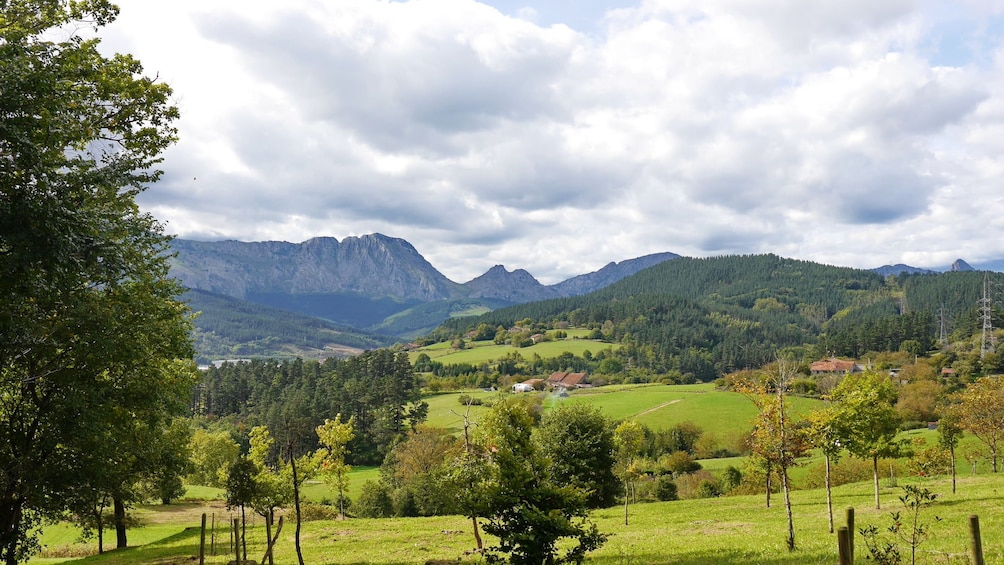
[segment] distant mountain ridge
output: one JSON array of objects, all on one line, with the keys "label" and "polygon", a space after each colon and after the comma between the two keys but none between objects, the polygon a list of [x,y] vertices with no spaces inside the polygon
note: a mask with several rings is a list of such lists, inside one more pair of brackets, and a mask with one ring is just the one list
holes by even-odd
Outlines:
[{"label": "distant mountain ridge", "polygon": [[[261,355],[307,347],[322,351],[366,347],[391,340],[406,341],[426,334],[450,318],[482,314],[510,305],[587,295],[680,256],[669,251],[611,263],[594,272],[579,275],[552,285],[543,285],[524,269],[508,270],[499,264],[466,283],[455,283],[437,270],[406,240],[377,233],[339,240],[322,236],[299,243],[219,241],[209,242],[175,239],[172,243],[171,273],[187,288],[230,300],[191,294],[194,308],[204,311],[203,322],[196,319],[196,327],[207,337],[201,341]],[[896,263],[871,270],[883,276],[937,272]],[[247,332],[248,325],[256,328],[253,347],[245,347]],[[963,271],[973,268],[960,258],[949,269]],[[319,326],[305,322],[313,318],[327,324]],[[261,327],[271,319],[276,320],[274,328]],[[280,312],[296,313],[306,317],[282,316]],[[272,309],[254,309],[253,304]]]},{"label": "distant mountain ridge", "polygon": [[263,242],[242,242],[234,241],[204,242],[176,239],[172,242],[172,249],[177,255],[171,261],[171,273],[189,287],[238,298],[279,293],[288,294],[351,293],[375,297],[391,296],[404,300],[432,301],[458,297],[463,294],[458,284],[449,280],[437,270],[407,241],[378,234],[348,237],[341,242],[329,237],[314,238],[299,244],[271,241]]},{"label": "distant mountain ridge", "polygon": [[[320,236],[301,243],[220,241],[206,242],[178,239],[172,241],[171,275],[179,279],[186,288],[313,317],[326,322],[407,340],[432,329],[450,317],[484,312],[508,305],[590,293],[663,261],[681,257],[673,253],[655,254],[610,264],[595,272],[580,275],[551,286],[543,285],[524,269],[509,271],[502,265],[495,265],[484,274],[463,284],[451,281],[428,262],[408,241],[379,234],[338,239]],[[236,311],[235,302],[199,301],[199,306],[215,310],[206,319],[214,319],[213,332],[229,333],[219,320],[231,320],[233,335],[243,334],[236,326],[243,322],[215,311],[220,308]],[[253,323],[260,324],[260,316]]]}]

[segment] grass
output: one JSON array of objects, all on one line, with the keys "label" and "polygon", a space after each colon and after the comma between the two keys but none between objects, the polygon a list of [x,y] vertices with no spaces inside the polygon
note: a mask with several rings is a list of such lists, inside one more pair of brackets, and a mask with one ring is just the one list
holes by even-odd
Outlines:
[{"label": "grass", "polygon": [[[601,531],[611,536],[605,545],[587,558],[586,563],[598,565],[651,564],[697,565],[710,564],[730,565],[749,564],[778,565],[831,564],[837,561],[836,537],[828,531],[824,490],[806,490],[792,492],[797,549],[790,554],[785,548],[786,520],[780,496],[775,497],[771,508],[765,508],[763,496],[742,496],[631,505],[628,526],[621,507],[599,510],[592,514]],[[479,563],[483,561],[463,554],[473,546],[469,520],[456,516],[402,519],[355,519],[304,523],[302,543],[305,561],[314,565],[359,564],[415,564],[434,559]],[[902,479],[937,492],[938,500],[920,515],[930,526],[932,537],[920,547],[918,563],[966,563],[968,515],[979,514],[986,564],[1004,563],[1004,478],[998,475],[960,476],[958,494],[951,494],[949,479]],[[199,531],[188,528],[199,524],[200,502],[166,514],[162,507],[143,508],[148,515],[165,514],[153,525],[130,532],[130,541],[150,540],[142,545],[74,561],[81,564],[188,564],[197,553]],[[834,506],[839,527],[845,507],[855,507],[857,527],[873,524],[883,529],[889,524],[889,511],[900,509],[901,488],[882,485],[882,510],[873,509],[871,483],[863,482],[834,488]],[[276,552],[277,564],[296,562],[291,523],[284,528]],[[249,558],[260,559],[264,545],[264,532],[259,520],[249,530]],[[207,556],[206,563],[223,564],[229,561],[228,533],[216,532],[221,544],[216,556]],[[856,543],[858,560],[863,562],[867,551],[859,536]],[[31,563],[47,563],[56,561],[33,559]]]},{"label": "grass", "polygon": [[483,363],[490,363],[517,352],[525,359],[538,355],[542,358],[552,358],[568,352],[581,357],[585,351],[589,351],[595,354],[604,349],[617,349],[620,345],[599,341],[569,338],[552,341],[547,341],[523,348],[515,348],[510,345],[495,345],[492,341],[478,342],[469,342],[464,350],[453,350],[450,343],[443,342],[420,348],[409,353],[409,358],[413,363],[420,353],[428,354],[431,359],[444,364],[452,364],[467,363],[477,365]]},{"label": "grass", "polygon": [[[560,402],[581,402],[596,406],[608,417],[614,420],[633,419],[653,429],[664,429],[688,421],[692,422],[703,430],[723,438],[737,432],[746,433],[756,413],[755,407],[748,399],[736,393],[716,391],[712,384],[676,385],[643,384],[639,385],[616,385],[570,391],[568,398],[543,393],[545,409],[555,406]],[[459,397],[465,394],[487,401],[501,393],[475,390],[426,396],[424,400],[429,404],[427,425],[447,428],[457,433],[461,431],[466,407],[460,404]],[[819,406],[819,400],[791,397],[792,407],[796,414],[805,413]],[[471,411],[471,419],[476,422],[486,408],[474,405]]]}]

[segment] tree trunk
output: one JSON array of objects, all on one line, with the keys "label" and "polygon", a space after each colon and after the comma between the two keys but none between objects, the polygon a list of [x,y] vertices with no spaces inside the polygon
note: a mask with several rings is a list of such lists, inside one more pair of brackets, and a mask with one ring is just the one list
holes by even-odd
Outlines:
[{"label": "tree trunk", "polygon": [[5,565],[18,565],[17,554],[17,550],[20,536],[19,535],[21,527],[21,501],[15,496],[8,494],[0,508],[0,540],[2,540],[2,550],[4,553],[4,559]]},{"label": "tree trunk", "polygon": [[290,449],[290,459],[293,485],[295,514],[296,519],[295,538],[295,548],[299,565],[304,565],[300,541],[301,525],[301,511],[299,493],[299,485],[295,458]]},{"label": "tree trunk", "polygon": [[783,393],[784,389],[784,381],[782,378],[777,387],[778,391],[777,397],[779,414],[781,455],[780,470],[782,487],[787,518],[788,526],[788,534],[787,547],[789,551],[795,551],[795,536],[792,511],[790,499],[790,489],[788,471],[788,451],[785,414]]},{"label": "tree trunk", "polygon": [[479,531],[479,527],[476,516],[471,517],[472,521],[473,531],[476,542],[477,549],[480,554],[483,550],[483,546],[481,537]]},{"label": "tree trunk", "polygon": [[825,482],[827,503],[829,524],[829,531],[832,535],[834,531],[834,524],[832,503],[831,484],[831,463],[829,455],[825,455]]},{"label": "tree trunk", "polygon": [[628,526],[628,507],[630,498],[629,493],[629,489],[627,481],[625,481],[625,494],[624,517],[624,524]]},{"label": "tree trunk", "polygon": [[879,481],[877,461],[879,460],[877,455],[873,457],[873,477],[874,491],[875,509],[880,509]]},{"label": "tree trunk", "polygon": [[266,538],[269,544],[267,551],[267,557],[269,565],[273,565],[273,557],[271,551],[271,541],[272,537],[271,532],[272,516],[273,514],[271,510],[265,514]]},{"label": "tree trunk", "polygon": [[241,506],[241,540],[242,542],[241,546],[242,560],[245,561],[247,560],[246,533],[246,525],[245,508],[243,504]]},{"label": "tree trunk", "polygon": [[789,478],[786,465],[780,467],[782,487],[787,518],[788,532],[787,547],[789,551],[794,551],[796,547],[795,538],[795,534],[793,522],[793,517],[790,498]]},{"label": "tree trunk", "polygon": [[103,554],[103,532],[104,528],[103,519],[103,507],[98,509],[96,517],[98,544],[99,554]]},{"label": "tree trunk", "polygon": [[766,508],[770,508],[771,502],[771,493],[772,489],[771,478],[772,470],[769,464],[766,467],[766,490]]},{"label": "tree trunk", "polygon": [[113,498],[114,516],[116,535],[116,548],[121,549],[127,547],[127,539],[125,519],[125,507],[123,502],[118,498]]},{"label": "tree trunk", "polygon": [[954,444],[950,448],[951,465],[952,481],[952,491],[954,495],[956,492],[956,459],[954,449]]}]

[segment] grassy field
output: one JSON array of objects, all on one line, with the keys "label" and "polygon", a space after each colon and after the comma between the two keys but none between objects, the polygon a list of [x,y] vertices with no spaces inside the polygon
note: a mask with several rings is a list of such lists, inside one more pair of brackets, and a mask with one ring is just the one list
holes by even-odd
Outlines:
[{"label": "grassy field", "polygon": [[[738,430],[745,433],[756,412],[754,405],[748,399],[736,393],[716,391],[712,384],[680,385],[655,385],[616,385],[570,391],[567,398],[548,393],[535,393],[543,395],[545,410],[563,402],[580,402],[597,406],[605,415],[614,420],[633,419],[653,429],[664,429],[690,420],[706,432],[724,437]],[[458,432],[462,430],[465,407],[459,403],[460,394],[466,394],[488,401],[501,393],[477,390],[428,396],[423,399],[430,405],[427,423],[432,426],[445,427]],[[820,405],[818,400],[791,397],[794,413],[805,413]],[[471,412],[472,421],[476,421],[486,408],[474,406]]]},{"label": "grassy field", "polygon": [[469,343],[464,350],[453,350],[449,343],[441,342],[409,352],[409,358],[412,363],[422,353],[427,354],[431,359],[444,364],[470,363],[475,365],[495,361],[513,353],[519,353],[523,358],[527,359],[537,355],[542,358],[557,357],[566,351],[580,357],[587,350],[594,354],[606,349],[616,349],[621,345],[592,340],[567,338],[559,340],[542,342],[528,347],[515,348],[510,345],[496,345],[491,341]]},{"label": "grassy field", "polygon": [[[624,525],[623,507],[595,511],[593,516],[601,531],[611,536],[605,545],[587,558],[586,563],[598,565],[651,564],[698,565],[733,565],[748,564],[781,565],[830,564],[837,562],[836,537],[828,531],[824,491],[810,490],[792,493],[797,549],[790,553],[785,549],[786,520],[780,496],[775,497],[771,508],[765,508],[763,496],[743,496],[632,505],[628,525]],[[421,564],[433,559],[480,563],[484,561],[464,554],[474,546],[468,519],[453,517],[398,519],[356,519],[304,523],[302,538],[305,561],[313,565],[340,564]],[[931,537],[918,550],[918,564],[966,563],[968,515],[979,515],[986,564],[1004,564],[1004,476],[981,475],[960,477],[958,493],[952,495],[948,478],[909,479],[913,483],[939,494],[935,504],[921,513],[921,521],[930,524]],[[199,533],[196,528],[202,511],[216,512],[217,520],[225,520],[222,507],[198,503],[140,509],[147,526],[130,531],[130,541],[139,546],[73,561],[82,564],[190,564],[197,554]],[[882,510],[873,509],[871,485],[866,481],[834,489],[835,518],[839,527],[845,507],[855,507],[857,526],[877,525],[881,530],[889,525],[889,511],[900,509],[901,488],[882,484]],[[296,563],[291,523],[284,528],[276,551],[277,564]],[[231,560],[226,530],[217,530],[217,554],[208,556],[205,562],[221,565]],[[264,533],[260,521],[253,524],[249,534],[249,557],[260,560],[264,545]],[[863,562],[867,551],[860,537],[856,541],[858,562]],[[53,563],[57,560],[35,558],[30,563]],[[900,548],[909,558],[909,547],[900,543]]]}]

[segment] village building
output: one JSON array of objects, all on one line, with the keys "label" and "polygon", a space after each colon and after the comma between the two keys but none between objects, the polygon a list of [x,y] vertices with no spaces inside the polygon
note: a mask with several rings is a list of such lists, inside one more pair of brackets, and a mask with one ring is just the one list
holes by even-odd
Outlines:
[{"label": "village building", "polygon": [[575,389],[582,388],[588,388],[593,386],[586,382],[588,375],[587,373],[561,372],[555,372],[550,375],[546,382],[548,387],[554,389],[558,388],[567,389],[571,388]]}]

